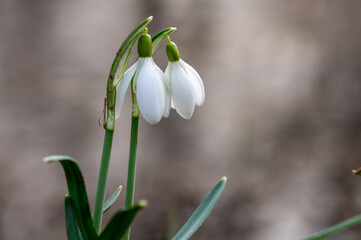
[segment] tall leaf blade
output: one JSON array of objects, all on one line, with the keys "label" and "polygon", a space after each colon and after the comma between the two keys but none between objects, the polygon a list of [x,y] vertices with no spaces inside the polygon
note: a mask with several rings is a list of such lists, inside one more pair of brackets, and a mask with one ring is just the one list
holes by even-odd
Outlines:
[{"label": "tall leaf blade", "polygon": [[99,237],[96,232],[92,216],[90,210],[89,203],[86,191],[84,180],[82,174],[78,165],[74,159],[68,156],[55,155],[53,156],[49,156],[44,159],[45,162],[60,162],[63,168],[66,177],[69,194],[70,198],[73,200],[74,206],[75,214],[80,231],[85,240],[95,240]]},{"label": "tall leaf blade", "polygon": [[121,192],[122,188],[122,186],[119,186],[109,199],[104,203],[103,209],[103,213],[107,211],[113,204],[117,199]]},{"label": "tall leaf blade", "polygon": [[66,195],[65,198],[65,215],[66,225],[68,240],[80,240],[79,232],[74,213],[74,207],[71,199],[69,195]]},{"label": "tall leaf blade", "polygon": [[320,240],[348,229],[352,227],[361,223],[361,214],[356,216],[355,216],[339,223],[335,225],[325,229],[319,232],[313,234],[305,238],[302,239],[305,240]]},{"label": "tall leaf blade", "polygon": [[165,29],[157,33],[157,34],[152,37],[152,52],[156,52],[155,51],[164,40],[166,39],[167,35],[169,35],[177,29],[173,27],[171,27],[166,29]]},{"label": "tall leaf blade", "polygon": [[99,240],[118,240],[122,238],[127,231],[131,225],[135,217],[139,210],[143,209],[147,204],[148,203],[144,200],[140,201],[130,208],[125,210],[121,210],[114,214],[113,218],[110,221],[101,234],[99,238]]},{"label": "tall leaf blade", "polygon": [[225,186],[227,179],[226,177],[223,177],[208,194],[195,211],[192,215],[184,225],[172,239],[173,240],[186,240],[190,238],[199,228],[207,218],[214,207],[220,196]]}]

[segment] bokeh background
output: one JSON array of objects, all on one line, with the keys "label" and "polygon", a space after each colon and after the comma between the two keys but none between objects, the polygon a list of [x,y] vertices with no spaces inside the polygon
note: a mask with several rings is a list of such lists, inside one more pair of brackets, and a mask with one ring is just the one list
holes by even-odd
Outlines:
[{"label": "bokeh background", "polygon": [[[151,15],[155,17],[149,26],[151,35],[171,25],[179,29],[170,36],[178,45],[182,58],[197,69],[204,81],[206,96],[205,104],[196,110],[191,120],[185,120],[172,111],[169,118],[153,126],[140,119],[136,199],[148,199],[149,207],[139,214],[132,231],[133,239],[165,239],[182,225],[214,184],[225,174],[229,179],[224,192],[211,215],[193,239],[245,239],[249,240],[268,239],[286,240],[297,239],[361,212],[361,179],[352,175],[351,170],[361,166],[360,142],[361,138],[361,2],[356,0],[195,0],[79,1],[31,0],[0,0],[0,240],[65,239],[63,196],[68,191],[60,164],[43,164],[42,158],[51,154],[70,155],[77,159],[83,171],[92,207],[94,201],[104,130],[97,124],[102,112],[106,80],[114,56],[124,38],[141,21]],[[129,139],[130,117],[130,100],[128,95],[123,114],[117,122],[108,183],[108,196],[120,185],[125,185]],[[361,227],[356,227],[329,239],[361,239]],[[155,62],[164,70],[167,62],[164,43],[154,55]],[[123,193],[116,207],[122,207],[124,200]]]}]

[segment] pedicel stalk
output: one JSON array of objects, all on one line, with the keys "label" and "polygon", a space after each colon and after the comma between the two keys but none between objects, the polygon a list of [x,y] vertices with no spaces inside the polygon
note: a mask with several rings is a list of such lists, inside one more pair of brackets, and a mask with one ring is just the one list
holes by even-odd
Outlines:
[{"label": "pedicel stalk", "polygon": [[[134,203],[135,178],[136,170],[136,159],[139,118],[140,114],[149,124],[156,124],[164,117],[168,117],[172,107],[184,118],[190,119],[194,111],[195,105],[200,106],[204,103],[205,94],[202,80],[196,70],[179,58],[179,52],[175,44],[169,40],[169,36],[176,28],[166,28],[152,37],[148,33],[147,25],[153,18],[149,17],[139,24],[127,37],[116,54],[107,81],[106,95],[103,121],[105,132],[94,210],[92,215],[90,208],[84,180],[80,169],[76,161],[69,156],[57,155],[46,157],[44,162],[59,162],[65,173],[68,189],[68,193],[65,197],[65,214],[67,235],[69,240],[117,240],[121,239],[128,240],[130,236],[130,227],[138,212],[146,206],[147,202],[143,200]],[[128,171],[125,201],[125,208],[117,211],[102,230],[102,221],[103,215],[113,204],[120,194],[122,187],[117,188],[110,198],[105,202],[106,186],[114,132],[115,121],[120,115],[126,92],[130,85],[132,100],[132,116]],[[203,223],[213,209],[221,194],[226,184],[226,177],[222,177],[208,194],[185,224],[172,239],[177,240],[189,239]],[[169,61],[165,74],[153,61],[152,54],[166,38],[168,41],[166,51]],[[130,68],[126,70],[133,48],[137,41],[138,59]]]}]

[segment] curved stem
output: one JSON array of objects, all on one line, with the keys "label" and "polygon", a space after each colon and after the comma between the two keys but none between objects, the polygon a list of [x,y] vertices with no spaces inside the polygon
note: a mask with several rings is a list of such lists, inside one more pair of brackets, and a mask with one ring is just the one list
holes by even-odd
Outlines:
[{"label": "curved stem", "polygon": [[95,228],[98,234],[100,233],[103,213],[103,207],[105,198],[107,178],[109,166],[111,150],[112,146],[113,134],[113,130],[110,130],[106,129],[105,132],[105,136],[104,140],[102,156],[100,168],[98,181],[98,185],[96,195],[94,211],[93,216],[94,220]]}]

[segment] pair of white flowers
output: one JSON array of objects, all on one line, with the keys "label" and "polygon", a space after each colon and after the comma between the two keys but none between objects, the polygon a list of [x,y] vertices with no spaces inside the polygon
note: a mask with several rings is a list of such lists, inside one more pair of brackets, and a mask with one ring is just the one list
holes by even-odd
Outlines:
[{"label": "pair of white flowers", "polygon": [[205,95],[204,88],[202,80],[196,70],[180,58],[178,50],[174,43],[169,41],[166,47],[169,63],[164,73],[154,62],[151,55],[151,37],[147,34],[142,34],[138,41],[138,51],[139,57],[136,63],[127,70],[117,86],[116,106],[115,117],[119,117],[124,101],[125,95],[134,75],[132,88],[136,96],[140,112],[145,120],[151,124],[155,124],[159,122],[162,117],[168,117],[170,113],[170,109],[173,108],[177,111],[179,115],[186,119],[190,119],[194,111],[195,105],[200,106],[204,103]]}]

